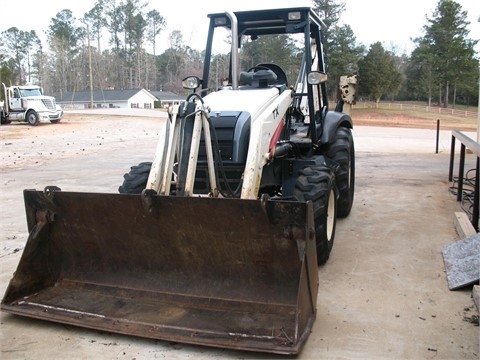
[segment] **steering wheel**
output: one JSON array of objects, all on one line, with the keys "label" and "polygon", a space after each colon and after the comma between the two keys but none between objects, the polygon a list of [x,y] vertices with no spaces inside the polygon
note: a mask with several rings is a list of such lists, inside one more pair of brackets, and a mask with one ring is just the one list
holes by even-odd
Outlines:
[{"label": "steering wheel", "polygon": [[268,85],[274,84],[277,82],[278,78],[274,71],[265,66],[261,65],[257,65],[248,69],[247,74],[250,74],[251,81],[250,82],[251,85],[258,83],[257,85],[262,87]]},{"label": "steering wheel", "polygon": [[254,73],[259,71],[262,70],[270,71],[274,72],[271,69],[265,66],[259,65],[255,65],[257,66],[254,66],[248,69],[247,72],[254,72]]},{"label": "steering wheel", "polygon": [[282,85],[281,84],[288,86],[288,81],[285,73],[281,68],[281,67],[276,64],[272,63],[262,63],[255,66],[254,66],[247,71],[251,71],[255,72],[259,70],[269,70],[273,72],[276,76],[277,78],[274,82],[273,80],[272,84]]}]

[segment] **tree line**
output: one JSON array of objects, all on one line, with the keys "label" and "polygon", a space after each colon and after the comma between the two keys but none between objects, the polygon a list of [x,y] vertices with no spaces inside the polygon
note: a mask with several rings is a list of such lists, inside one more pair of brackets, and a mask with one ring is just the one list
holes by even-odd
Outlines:
[{"label": "tree line", "polygon": [[[97,0],[94,7],[77,19],[69,9],[62,10],[52,19],[46,32],[47,42],[46,49],[34,30],[23,30],[13,27],[1,32],[0,80],[7,84],[36,83],[42,86],[48,94],[110,88],[117,89],[139,88],[170,91],[183,95],[181,79],[188,75],[202,76],[203,52],[185,45],[181,31],[175,30],[168,34],[167,49],[160,54],[155,54],[160,33],[165,30],[167,21],[158,10],[147,10],[148,3],[141,0]],[[467,13],[454,0],[440,0],[432,14],[426,17],[423,36],[414,39],[415,47],[411,54],[398,54],[395,49],[386,49],[379,41],[367,48],[358,42],[350,25],[338,25],[346,4],[338,0],[312,0],[312,7],[325,22],[324,45],[328,67],[330,98],[337,98],[337,85],[341,75],[360,74],[359,96],[377,102],[382,99],[397,100],[417,100],[441,104],[445,107],[457,104],[475,105],[478,101],[479,65],[475,50],[478,40],[469,39]],[[255,41],[248,40],[242,43],[240,53],[241,67],[245,70],[258,63],[273,61],[282,67],[291,80],[297,75],[301,49],[289,35],[280,35],[269,38],[260,38]],[[212,58],[211,70],[218,83],[228,75],[229,54],[217,53]]]}]

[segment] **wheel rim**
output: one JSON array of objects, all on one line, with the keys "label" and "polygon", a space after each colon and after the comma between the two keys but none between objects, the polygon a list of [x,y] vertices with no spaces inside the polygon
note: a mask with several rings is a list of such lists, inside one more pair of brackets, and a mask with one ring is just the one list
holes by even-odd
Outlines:
[{"label": "wheel rim", "polygon": [[33,125],[34,124],[37,122],[37,119],[35,114],[34,113],[30,113],[28,116],[28,123]]},{"label": "wheel rim", "polygon": [[335,220],[335,194],[332,188],[329,193],[328,205],[327,214],[326,228],[327,240],[331,241],[334,232]]}]

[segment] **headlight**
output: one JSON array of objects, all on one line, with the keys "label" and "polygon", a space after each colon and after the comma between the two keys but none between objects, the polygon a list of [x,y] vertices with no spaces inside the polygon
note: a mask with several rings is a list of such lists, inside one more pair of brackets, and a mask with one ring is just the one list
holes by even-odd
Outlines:
[{"label": "headlight", "polygon": [[188,89],[194,90],[198,88],[200,85],[201,81],[198,77],[194,76],[190,76],[182,80],[182,84],[183,88]]},{"label": "headlight", "polygon": [[292,21],[296,21],[301,19],[301,13],[299,12],[289,12],[288,15],[288,20]]},{"label": "headlight", "polygon": [[313,85],[317,85],[326,82],[328,79],[328,75],[322,72],[313,71],[308,74],[307,79],[308,84]]},{"label": "headlight", "polygon": [[215,26],[225,26],[227,23],[227,18],[225,17],[218,17],[220,18],[215,18]]}]

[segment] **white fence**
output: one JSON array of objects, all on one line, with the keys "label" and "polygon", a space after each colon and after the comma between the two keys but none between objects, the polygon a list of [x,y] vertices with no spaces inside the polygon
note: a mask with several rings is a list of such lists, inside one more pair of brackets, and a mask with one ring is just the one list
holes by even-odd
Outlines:
[{"label": "white fence", "polygon": [[420,105],[399,103],[393,103],[381,102],[377,104],[374,102],[357,102],[357,104],[353,106],[353,109],[380,109],[399,110],[404,111],[409,110],[420,111],[424,111],[428,113],[446,115],[450,115],[462,117],[470,117],[474,118],[477,117],[477,110],[462,110],[450,108],[434,107],[425,106]]}]

